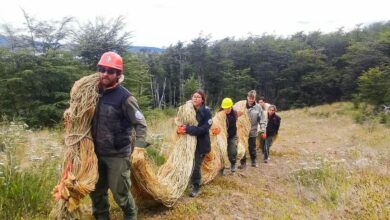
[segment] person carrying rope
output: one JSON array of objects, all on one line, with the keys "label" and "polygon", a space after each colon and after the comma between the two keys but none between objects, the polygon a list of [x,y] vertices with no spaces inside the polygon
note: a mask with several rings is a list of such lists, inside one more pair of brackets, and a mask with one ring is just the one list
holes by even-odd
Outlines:
[{"label": "person carrying rope", "polygon": [[[268,109],[270,105],[270,104],[266,102],[266,98],[263,96],[261,96],[258,101],[258,105],[259,105],[262,111],[264,120],[265,121],[265,125],[267,125],[268,119]],[[263,155],[265,153],[264,150],[265,149],[264,147],[265,143],[266,135],[265,133],[261,133],[260,138],[259,136],[260,147],[262,151]]]},{"label": "person carrying rope", "polygon": [[95,146],[95,150],[98,160],[98,168],[99,178],[96,184],[95,189],[90,195],[92,202],[92,210],[93,214],[96,219],[109,219],[109,212],[108,189],[110,189],[116,202],[123,212],[123,219],[137,219],[137,208],[133,198],[130,192],[130,167],[131,141],[130,136],[133,128],[136,134],[135,144],[135,148],[142,148],[146,147],[145,139],[147,126],[144,116],[140,109],[134,96],[125,88],[121,84],[124,78],[123,71],[123,62],[121,56],[113,52],[106,52],[101,57],[97,65],[99,74],[99,97],[92,123],[92,135]]},{"label": "person carrying rope", "polygon": [[268,113],[267,115],[268,120],[266,130],[266,137],[264,141],[263,149],[264,159],[264,163],[268,163],[269,157],[269,151],[273,141],[278,132],[280,126],[281,120],[280,116],[276,115],[276,113],[275,113],[277,110],[275,105],[270,105],[268,109]]},{"label": "person carrying rope", "polygon": [[[266,128],[265,116],[263,116],[263,113],[259,105],[256,104],[256,90],[252,90],[248,92],[246,106],[248,113],[251,125],[248,141],[248,147],[251,160],[251,163],[252,167],[257,167],[256,158],[256,138],[259,134],[262,138],[265,136],[265,126]],[[246,166],[246,155],[245,153],[243,157],[240,161],[240,164],[239,169],[244,169]]]},{"label": "person carrying rope", "polygon": [[197,140],[195,155],[193,172],[190,181],[192,186],[192,190],[189,195],[191,197],[196,197],[200,193],[201,183],[201,166],[204,159],[205,155],[211,151],[211,146],[210,139],[209,130],[212,124],[212,114],[209,108],[205,104],[205,93],[201,90],[196,90],[192,95],[192,103],[196,111],[196,119],[198,122],[198,126],[190,126],[182,125],[177,127],[177,133],[182,135],[187,134],[194,136],[196,136]]},{"label": "person carrying rope", "polygon": [[263,112],[264,117],[268,116],[267,115],[268,109],[270,105],[270,104],[266,102],[266,98],[263,96],[261,96],[258,101],[258,103],[260,107]]},{"label": "person carrying rope", "polygon": [[[236,172],[236,168],[237,148],[238,139],[237,136],[237,121],[238,117],[242,115],[242,112],[237,112],[237,111],[233,109],[233,104],[234,104],[231,98],[224,98],[222,101],[221,106],[221,110],[225,111],[226,116],[227,136],[227,146],[228,158],[231,165],[231,172],[234,173]],[[221,175],[223,175],[223,168],[220,172]]]}]

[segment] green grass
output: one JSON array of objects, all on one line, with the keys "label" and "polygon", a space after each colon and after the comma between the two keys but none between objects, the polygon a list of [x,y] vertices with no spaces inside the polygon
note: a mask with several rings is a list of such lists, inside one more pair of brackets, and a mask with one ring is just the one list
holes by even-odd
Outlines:
[{"label": "green grass", "polygon": [[379,174],[374,170],[362,170],[355,173],[352,179],[353,183],[353,187],[351,188],[350,192],[346,197],[346,203],[348,208],[346,210],[345,217],[348,219],[390,219],[390,177],[387,175],[383,175]]},{"label": "green grass", "polygon": [[[308,168],[303,168],[292,174],[292,179],[296,184],[303,203],[311,206],[314,211],[320,208],[325,205],[327,209],[333,209],[337,207],[340,199],[342,195],[348,188],[353,183],[346,177],[349,175],[343,167],[329,164],[330,163],[321,162],[321,164],[316,167]],[[308,194],[312,196],[304,196]]]},{"label": "green grass", "polygon": [[144,112],[145,119],[147,120],[148,126],[153,126],[156,124],[160,123],[164,120],[175,116],[177,111],[175,108],[166,108],[168,109],[159,110],[161,109],[156,109],[148,110]]},{"label": "green grass", "polygon": [[18,219],[26,217],[43,216],[47,216],[51,209],[50,204],[52,200],[51,195],[51,191],[56,183],[55,179],[57,172],[54,165],[46,162],[33,168],[23,171],[11,168],[7,168],[8,171],[4,172],[4,177],[0,179],[0,219]]},{"label": "green grass", "polygon": [[175,214],[181,216],[193,216],[201,212],[201,211],[204,207],[199,203],[196,202],[196,201],[192,201],[190,202],[185,204],[181,204],[176,207],[174,211]]},{"label": "green grass", "polygon": [[157,149],[154,147],[147,147],[146,150],[149,157],[157,166],[160,166],[165,163],[165,159],[166,160],[164,156],[159,153],[158,149]]},{"label": "green grass", "polygon": [[[287,122],[287,117],[294,118],[300,115],[302,120],[314,131],[318,123],[329,127],[329,120],[334,125],[340,127],[346,125],[350,127],[349,133],[339,133],[342,139],[333,138],[331,134],[317,143],[331,146],[334,142],[339,147],[346,147],[344,155],[337,155],[337,159],[346,159],[346,164],[335,163],[329,158],[329,162],[321,161],[310,169],[302,168],[274,179],[267,180],[260,178],[256,185],[249,185],[245,178],[235,179],[228,176],[218,177],[202,189],[201,197],[191,200],[185,198],[171,209],[160,206],[151,210],[152,214],[148,215],[148,208],[140,206],[140,216],[168,219],[195,219],[200,215],[207,211],[210,204],[217,205],[213,201],[221,202],[221,198],[229,198],[237,194],[248,200],[252,201],[261,219],[316,219],[320,218],[341,219],[390,219],[390,179],[388,169],[390,169],[390,154],[388,148],[390,141],[389,131],[386,125],[388,116],[381,115],[356,121],[356,117],[363,117],[361,108],[355,108],[353,104],[345,102],[289,111],[280,113],[286,114],[283,122]],[[46,219],[54,202],[50,193],[58,179],[58,172],[56,168],[60,162],[51,160],[37,161],[27,161],[28,166],[21,166],[21,159],[26,156],[29,142],[26,138],[28,133],[22,124],[15,123],[0,124],[0,161],[4,164],[0,165],[0,214],[0,219]],[[164,147],[173,144],[168,141],[174,125],[172,118],[176,114],[176,109],[169,109],[165,111],[155,110],[144,112],[148,122],[148,135],[154,134],[149,138],[152,145],[146,149],[149,156],[158,167],[166,161],[162,154]],[[294,165],[294,159],[299,159],[302,155],[297,148],[288,147],[290,143],[295,147],[294,135],[302,135],[303,130],[291,123],[285,125],[280,141],[286,142],[282,151],[272,151],[272,155],[278,159],[287,159]],[[62,131],[51,130],[43,134],[53,139],[62,140]],[[111,200],[112,216],[121,218],[121,210]],[[354,167],[354,162],[365,158],[369,161],[368,166]],[[48,146],[39,139],[36,144],[36,148],[43,148]],[[221,207],[220,214],[229,214],[227,207]],[[302,143],[311,145],[318,139],[312,139],[308,136],[309,142]],[[305,160],[309,161],[315,155],[306,155]],[[343,124],[336,124],[339,118],[343,119]],[[85,205],[90,206],[89,201],[84,199]],[[317,133],[313,132],[309,134],[316,138]],[[37,132],[42,135],[42,131],[32,131]],[[342,140],[342,144],[335,142]],[[328,155],[319,155],[324,158]]]}]

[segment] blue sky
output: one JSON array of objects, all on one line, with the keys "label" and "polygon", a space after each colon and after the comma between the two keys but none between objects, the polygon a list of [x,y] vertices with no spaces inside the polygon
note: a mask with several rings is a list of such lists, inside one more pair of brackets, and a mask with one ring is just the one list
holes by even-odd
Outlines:
[{"label": "blue sky", "polygon": [[133,35],[132,39],[133,45],[144,46],[166,47],[179,41],[189,42],[200,35],[210,36],[212,41],[228,37],[242,38],[251,35],[273,34],[280,36],[288,36],[299,31],[309,32],[313,31],[330,32],[342,27],[347,31],[351,30],[358,24],[367,24],[378,21],[390,21],[390,0],[357,0],[353,1],[333,0],[243,0],[112,0],[68,0],[64,1],[44,0],[14,0],[1,2],[3,11],[0,15],[0,23],[9,23],[16,27],[21,26],[24,21],[20,6],[33,17],[46,20],[58,20],[66,16],[73,16],[83,23],[89,20],[94,20],[97,16],[112,18],[123,15],[127,24],[127,30],[132,31]]}]

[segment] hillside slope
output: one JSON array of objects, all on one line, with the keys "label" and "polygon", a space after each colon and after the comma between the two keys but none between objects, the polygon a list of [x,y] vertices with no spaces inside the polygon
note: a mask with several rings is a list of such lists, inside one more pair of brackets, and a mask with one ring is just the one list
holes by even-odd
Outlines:
[{"label": "hillside slope", "polygon": [[[363,125],[355,124],[349,112],[352,108],[352,104],[338,103],[332,105],[282,112],[278,114],[283,118],[279,138],[271,149],[271,161],[267,164],[260,162],[257,168],[248,167],[232,176],[227,169],[227,175],[218,177],[211,183],[203,187],[202,195],[194,199],[185,195],[179,200],[174,208],[170,209],[157,205],[140,204],[140,219],[336,219],[386,219],[390,218],[390,161],[389,156],[390,130],[378,124],[367,124]],[[258,150],[258,158],[262,158],[261,150]]]},{"label": "hillside slope", "polygon": [[[356,124],[353,119],[357,112],[350,103],[335,103],[335,104],[303,109],[286,111],[278,113],[282,118],[279,138],[271,148],[270,163],[262,163],[261,150],[258,149],[259,166],[255,168],[249,166],[233,175],[227,169],[224,176],[219,176],[210,183],[204,186],[199,197],[195,198],[187,197],[187,191],[172,209],[151,201],[139,203],[139,219],[390,219],[390,129],[374,121],[369,121],[364,124]],[[58,166],[62,160],[62,132],[48,130],[34,131],[24,129],[24,125],[18,126],[12,123],[0,129],[0,182],[7,183],[0,186],[0,214],[3,218],[46,219],[54,201],[49,193],[58,180]],[[149,137],[154,144],[164,152],[165,146],[173,145],[168,140],[174,125],[173,120],[164,115],[149,119]],[[82,219],[92,219],[90,201],[87,197],[83,202],[85,214]],[[121,211],[112,200],[112,219],[121,219]],[[9,170],[4,170],[4,164],[12,165]],[[22,203],[15,202],[21,200],[25,201]],[[11,183],[13,187],[6,186]]]}]

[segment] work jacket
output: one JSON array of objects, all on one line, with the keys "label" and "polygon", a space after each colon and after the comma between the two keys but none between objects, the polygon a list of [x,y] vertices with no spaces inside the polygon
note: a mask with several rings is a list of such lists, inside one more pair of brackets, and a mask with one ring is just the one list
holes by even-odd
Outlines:
[{"label": "work jacket", "polygon": [[196,150],[195,154],[205,154],[210,152],[211,148],[209,130],[212,124],[212,114],[208,106],[203,105],[196,110],[196,119],[199,125],[195,126],[186,126],[186,133],[190,135],[196,136],[197,140]]}]

